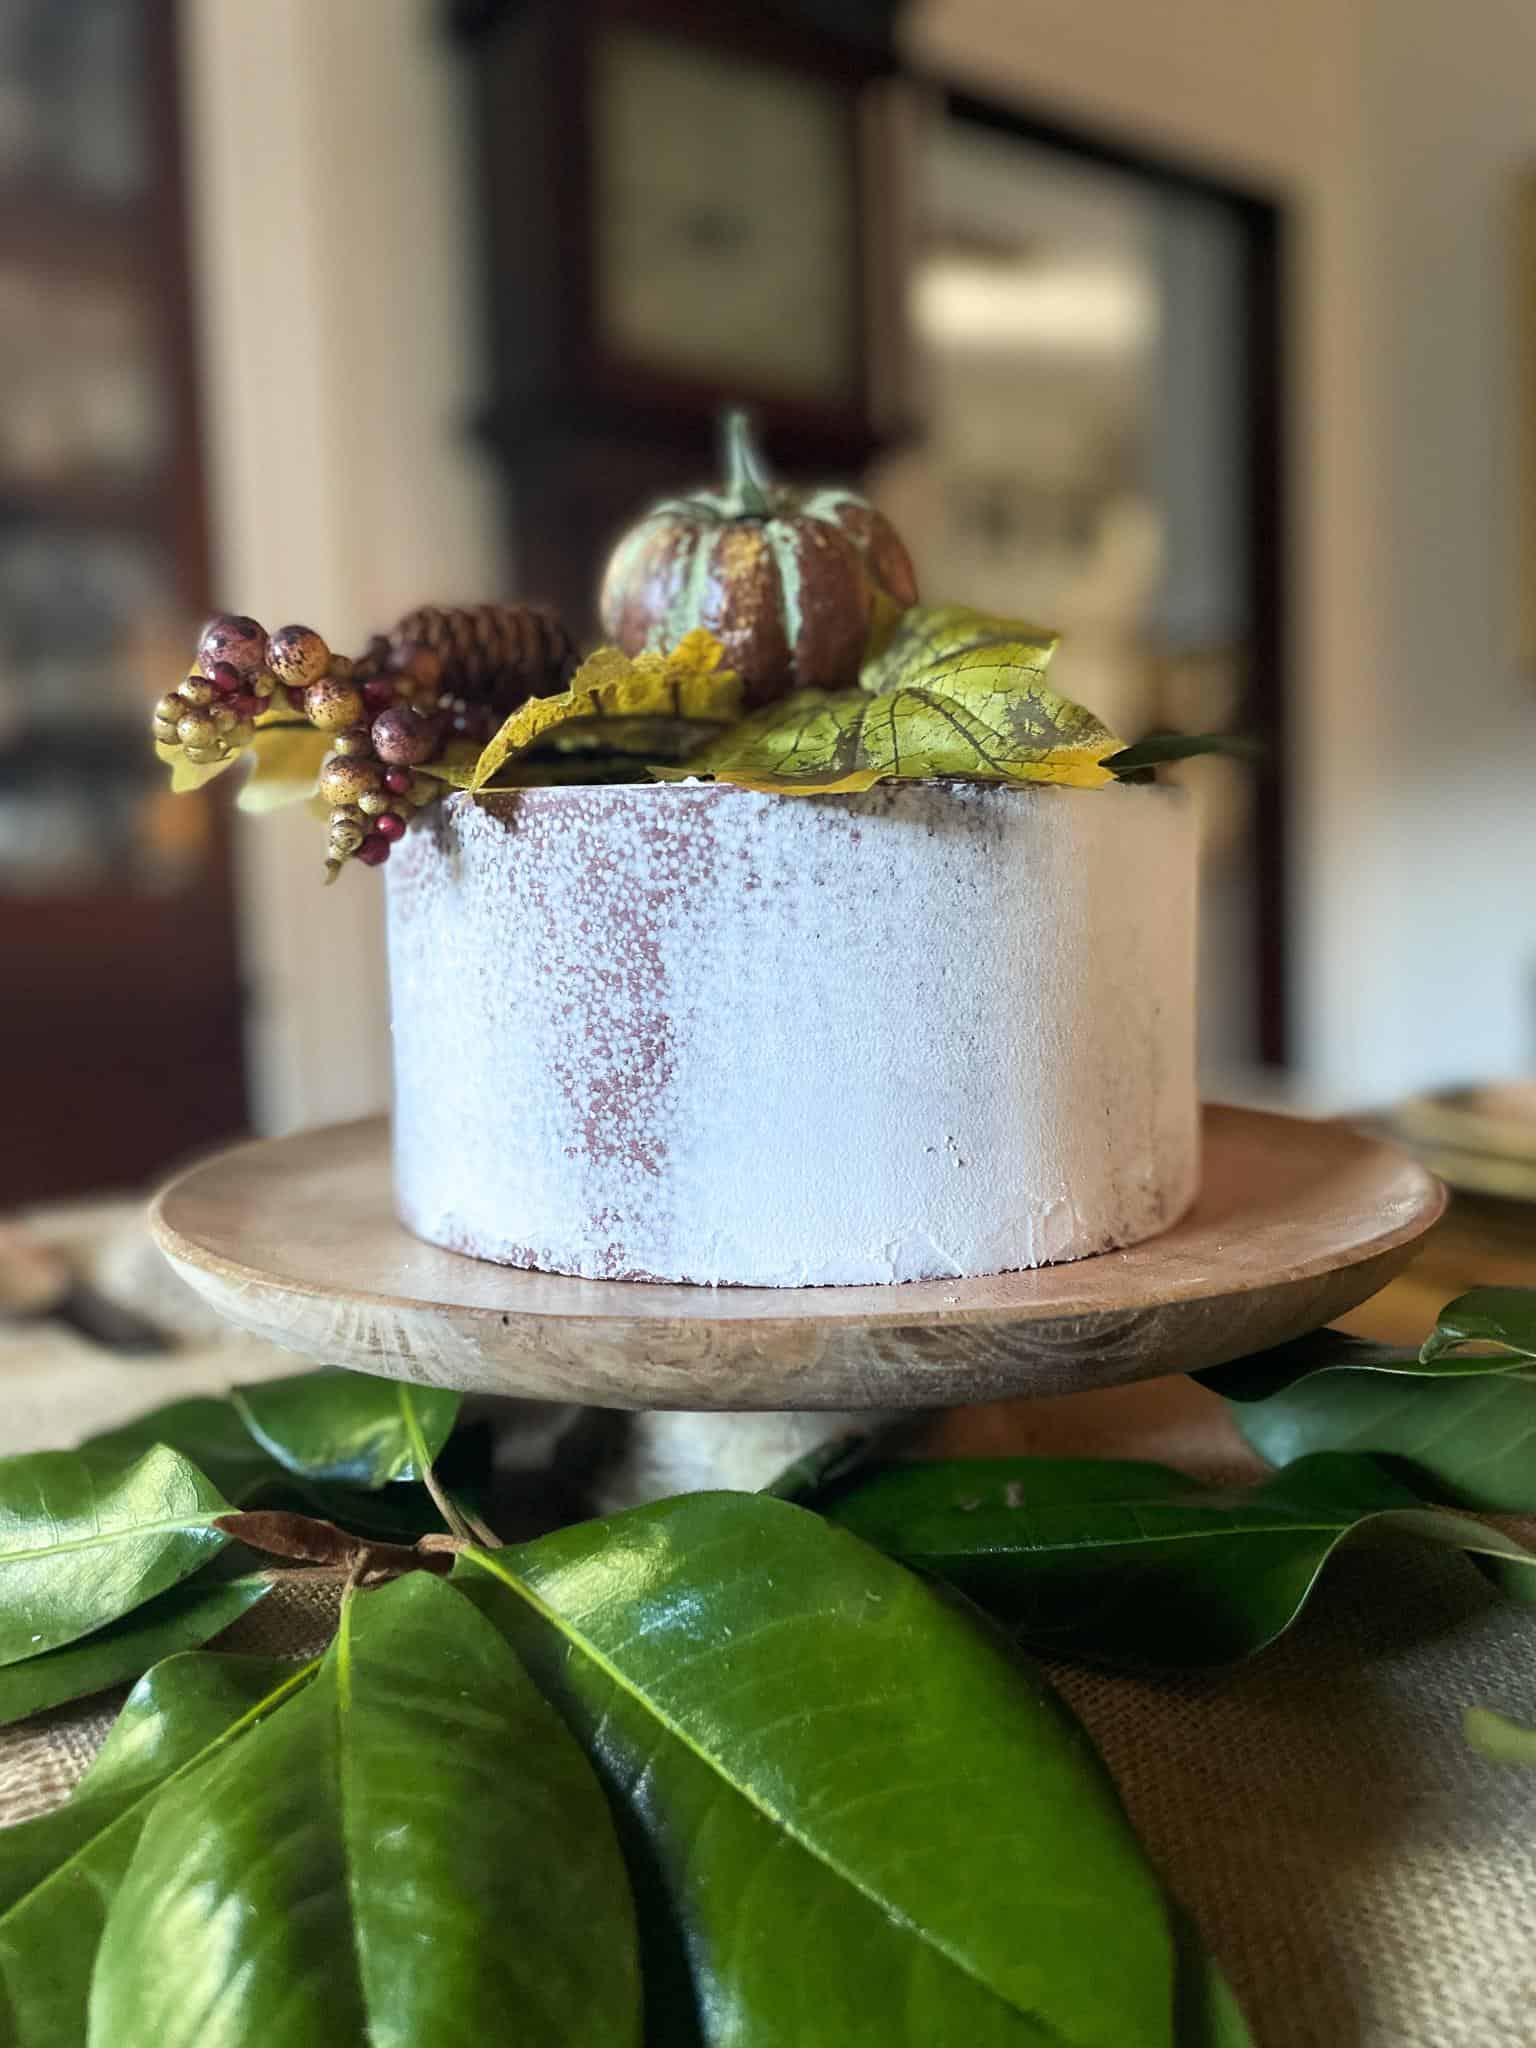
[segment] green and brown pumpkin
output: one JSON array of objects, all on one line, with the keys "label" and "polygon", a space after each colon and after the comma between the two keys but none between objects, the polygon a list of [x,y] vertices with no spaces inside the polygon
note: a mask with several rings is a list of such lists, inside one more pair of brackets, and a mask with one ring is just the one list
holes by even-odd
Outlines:
[{"label": "green and brown pumpkin", "polygon": [[620,539],[609,560],[600,598],[605,635],[628,655],[672,649],[699,627],[721,640],[727,663],[744,681],[747,707],[760,707],[804,687],[844,688],[856,682],[874,623],[917,602],[915,573],[906,549],[891,523],[855,491],[841,487],[792,488],[768,481],[743,414],[732,413],[725,424],[727,478],[723,489],[656,505]]}]

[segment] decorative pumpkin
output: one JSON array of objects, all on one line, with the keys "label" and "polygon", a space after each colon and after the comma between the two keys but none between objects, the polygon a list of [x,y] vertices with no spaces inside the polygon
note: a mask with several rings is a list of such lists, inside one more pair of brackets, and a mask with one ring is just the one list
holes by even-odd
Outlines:
[{"label": "decorative pumpkin", "polygon": [[723,490],[659,503],[620,539],[610,558],[600,598],[605,635],[628,655],[669,650],[700,627],[724,644],[726,664],[742,677],[747,708],[760,707],[803,687],[845,688],[855,685],[877,611],[903,610],[917,600],[914,568],[896,529],[862,497],[843,487],[796,489],[769,482],[753,443],[745,414],[733,411],[725,421],[726,481]]}]

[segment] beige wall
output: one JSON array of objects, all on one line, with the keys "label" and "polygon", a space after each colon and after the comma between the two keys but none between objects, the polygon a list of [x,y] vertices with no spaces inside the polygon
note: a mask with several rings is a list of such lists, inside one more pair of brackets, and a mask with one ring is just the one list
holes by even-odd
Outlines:
[{"label": "beige wall", "polygon": [[[462,430],[482,386],[475,315],[474,225],[460,65],[439,36],[436,0],[195,0],[181,10],[219,600],[276,624],[298,617],[348,651],[415,602],[482,598],[502,585],[493,481]],[[258,1121],[271,1131],[382,1108],[389,1079],[380,878],[358,870],[321,889],[322,826],[300,810],[240,825],[241,924],[252,996],[251,1063]]]},{"label": "beige wall", "polygon": [[1295,401],[1292,433],[1296,712],[1294,785],[1296,1018],[1301,1058],[1321,1098],[1369,1099],[1458,1073],[1510,1071],[1536,1062],[1536,689],[1512,660],[1513,578],[1504,216],[1514,167],[1536,157],[1536,6],[1518,0],[1159,0],[919,0],[910,39],[922,61],[993,96],[1008,92],[1270,186],[1291,205],[1297,229],[1290,301]]}]

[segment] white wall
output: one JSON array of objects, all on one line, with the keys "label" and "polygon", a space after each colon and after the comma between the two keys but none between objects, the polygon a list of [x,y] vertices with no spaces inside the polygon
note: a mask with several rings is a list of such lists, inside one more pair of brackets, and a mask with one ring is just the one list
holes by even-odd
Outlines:
[{"label": "white wall", "polygon": [[1371,961],[1376,986],[1396,992],[1373,1025],[1378,1063],[1396,1082],[1443,1070],[1446,1047],[1467,1074],[1536,1067],[1536,676],[1516,660],[1515,405],[1511,296],[1512,197],[1519,177],[1536,166],[1536,7],[1531,0],[1370,0],[1366,124],[1370,140],[1372,283],[1380,304],[1376,478],[1382,568],[1373,681],[1379,732],[1375,840],[1366,851],[1378,914]]},{"label": "white wall", "polygon": [[1295,590],[1294,923],[1299,1055],[1319,1097],[1363,1101],[1461,1073],[1501,1073],[1536,1063],[1536,686],[1511,659],[1514,579],[1505,216],[1514,167],[1536,157],[1536,6],[1512,0],[1160,0],[919,0],[910,39],[920,59],[994,97],[1010,91],[1115,134],[1161,145],[1243,179],[1267,183],[1292,206],[1298,231],[1290,303],[1296,409],[1292,430]]},{"label": "white wall", "polygon": [[[493,481],[462,430],[484,383],[477,359],[474,217],[459,62],[440,39],[436,0],[192,0],[180,10],[218,601],[276,624],[299,618],[348,652],[415,603],[492,596],[505,582]],[[322,889],[323,826],[303,811],[240,823],[241,930],[253,999],[250,1051],[257,1123],[269,1131],[363,1113],[384,1105],[389,1074],[380,877],[358,869]]]}]

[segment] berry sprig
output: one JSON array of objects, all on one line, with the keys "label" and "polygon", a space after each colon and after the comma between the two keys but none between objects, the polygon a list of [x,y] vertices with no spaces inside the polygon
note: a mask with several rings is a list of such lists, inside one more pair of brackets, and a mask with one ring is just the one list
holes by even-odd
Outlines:
[{"label": "berry sprig", "polygon": [[381,866],[417,811],[444,793],[444,782],[419,771],[455,747],[478,747],[527,698],[560,692],[575,665],[574,643],[554,615],[539,608],[484,605],[464,608],[424,607],[406,615],[389,635],[374,638],[356,659],[334,655],[318,633],[297,624],[270,634],[249,616],[220,615],[207,622],[189,676],[155,705],[154,733],[164,755],[215,772],[254,743],[259,725],[302,722],[332,738],[318,776],[318,793],[331,807],[326,879],[333,879],[348,859]]}]

